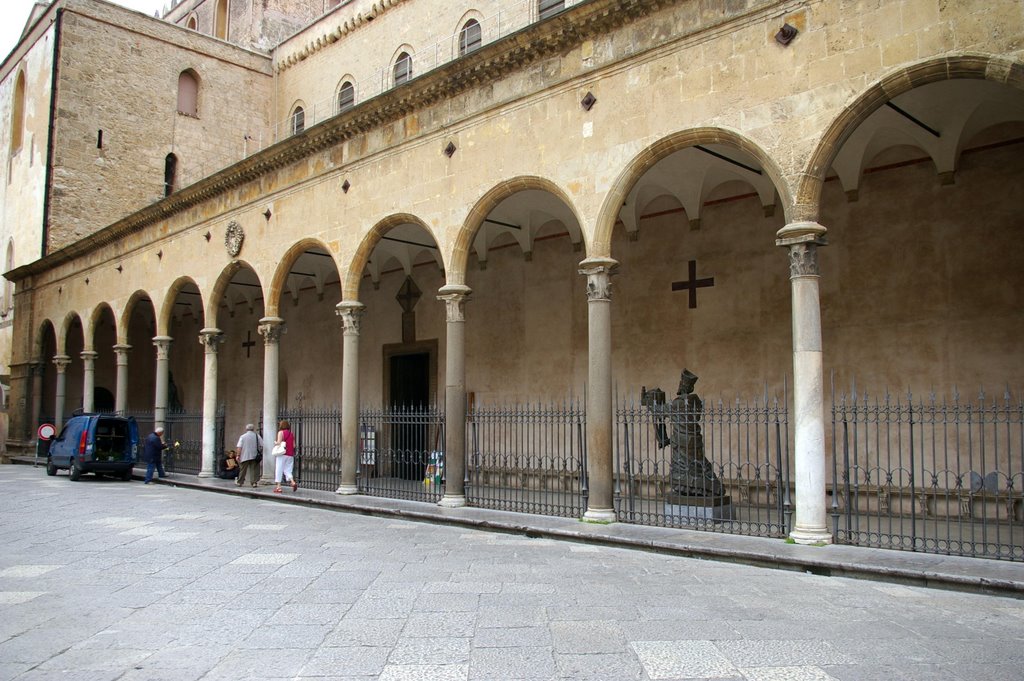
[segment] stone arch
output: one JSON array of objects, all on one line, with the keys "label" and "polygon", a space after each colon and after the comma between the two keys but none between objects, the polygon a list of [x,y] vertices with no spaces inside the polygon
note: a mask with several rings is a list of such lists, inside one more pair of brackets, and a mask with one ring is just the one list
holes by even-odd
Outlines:
[{"label": "stone arch", "polygon": [[333,255],[331,259],[340,275],[340,269],[334,255],[329,247],[322,241],[312,238],[307,238],[298,242],[288,249],[281,258],[271,280],[264,303],[264,314],[269,317],[278,316],[280,305],[280,299],[292,267],[301,254],[310,247],[319,248]]},{"label": "stone arch", "polygon": [[[358,300],[360,282],[365,268],[374,249],[384,235],[392,228],[402,224],[413,224],[423,229],[436,243],[440,243],[436,235],[424,221],[410,214],[402,213],[397,213],[384,218],[372,227],[359,245],[349,264],[348,268],[343,275],[344,286],[342,291],[344,300]],[[448,264],[442,251],[441,256],[447,273]]]},{"label": "stone arch", "polygon": [[96,329],[103,315],[108,312],[115,325],[114,333],[115,337],[118,337],[120,327],[118,319],[109,303],[105,302],[100,302],[93,310],[89,318],[89,322],[88,327],[83,329],[85,337],[85,350],[94,350],[94,338]]},{"label": "stone arch", "polygon": [[153,298],[145,291],[140,289],[133,292],[122,309],[118,318],[117,327],[118,331],[117,338],[117,343],[127,343],[128,330],[131,317],[136,308],[140,300],[146,300],[152,305]]},{"label": "stone arch", "polygon": [[194,286],[199,290],[200,296],[200,309],[205,311],[206,307],[202,300],[202,290],[192,278],[187,276],[183,276],[174,281],[168,290],[160,307],[157,323],[157,336],[166,336],[170,335],[170,325],[173,311],[178,294],[185,285],[190,284]]},{"label": "stone arch", "polygon": [[44,318],[40,323],[37,331],[37,335],[33,343],[33,352],[31,360],[45,363],[53,358],[45,356],[47,333],[51,334],[52,339],[56,347],[57,337],[56,326],[50,318]]},{"label": "stone arch", "polygon": [[260,280],[258,272],[250,263],[240,260],[233,260],[221,272],[205,304],[204,320],[207,325],[216,323],[220,302],[225,295],[235,274],[244,269],[251,270],[260,284],[263,295],[265,310],[266,293]]},{"label": "stone arch", "polygon": [[85,330],[80,315],[75,311],[69,311],[65,316],[61,323],[60,332],[57,338],[57,355],[66,354],[67,350],[67,340],[73,324],[77,321],[82,328],[83,340],[85,336]]},{"label": "stone arch", "polygon": [[739,133],[729,129],[705,127],[682,131],[660,139],[642,151],[633,158],[610,187],[599,213],[592,243],[588,244],[587,257],[610,257],[612,232],[624,200],[636,182],[657,163],[674,152],[697,145],[714,143],[730,146],[753,156],[771,180],[779,194],[788,222],[791,203],[789,187],[783,180],[779,167],[761,148]]},{"label": "stone arch", "polygon": [[587,238],[586,230],[582,229],[583,223],[575,206],[568,194],[552,181],[536,176],[521,176],[501,182],[482,196],[470,210],[455,240],[449,257],[450,261],[446,270],[446,280],[448,284],[464,284],[468,258],[475,237],[486,217],[506,198],[524,190],[539,190],[552,194],[567,206],[581,227],[584,243]]},{"label": "stone arch", "polygon": [[794,196],[793,213],[787,215],[787,222],[800,220],[817,221],[822,188],[827,173],[843,144],[872,113],[900,94],[929,83],[959,78],[988,80],[1024,90],[1024,63],[981,54],[964,54],[941,57],[910,64],[888,74],[870,86],[835,118],[824,133],[808,161]]}]

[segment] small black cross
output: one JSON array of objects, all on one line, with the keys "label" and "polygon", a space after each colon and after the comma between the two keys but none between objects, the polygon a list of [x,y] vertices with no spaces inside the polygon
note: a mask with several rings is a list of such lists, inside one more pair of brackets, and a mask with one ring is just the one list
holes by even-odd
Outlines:
[{"label": "small black cross", "polygon": [[689,308],[693,309],[697,307],[697,300],[696,298],[697,288],[714,286],[714,278],[696,279],[696,260],[689,260],[688,267],[689,280],[684,282],[673,282],[671,287],[672,291],[688,290],[689,294]]},{"label": "small black cross", "polygon": [[246,349],[247,357],[250,357],[251,348],[255,346],[255,341],[251,339],[251,331],[247,331],[247,341],[243,341],[242,346]]},{"label": "small black cross", "polygon": [[421,295],[420,291],[411,277],[407,276],[401,287],[397,295],[396,293],[396,298],[405,312],[412,312]]}]

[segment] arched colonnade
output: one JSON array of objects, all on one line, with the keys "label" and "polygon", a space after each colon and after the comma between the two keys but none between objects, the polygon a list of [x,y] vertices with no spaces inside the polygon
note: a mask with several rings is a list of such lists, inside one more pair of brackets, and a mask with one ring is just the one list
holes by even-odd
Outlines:
[{"label": "arched colonnade", "polygon": [[[472,292],[466,277],[483,225],[505,201],[524,192],[542,193],[562,206],[572,242],[582,247],[578,270],[585,280],[587,359],[586,377],[588,466],[590,493],[586,519],[614,521],[612,472],[613,354],[611,277],[617,270],[613,234],[618,229],[631,229],[622,213],[642,179],[675,153],[696,148],[730,149],[732,164],[747,163],[762,178],[749,180],[767,213],[781,208],[782,226],[764,242],[779,246],[778,269],[789,268],[792,337],[796,513],[792,536],[800,542],[829,541],[826,521],[824,383],[818,249],[825,245],[826,226],[819,224],[823,186],[845,143],[870,116],[894,98],[921,86],[953,79],[985,80],[1024,91],[1024,67],[978,55],[933,60],[901,69],[871,86],[829,124],[800,171],[785,174],[770,154],[739,132],[722,128],[694,128],[665,137],[648,146],[621,169],[603,197],[599,210],[580,211],[569,190],[539,176],[518,176],[494,186],[469,207],[453,239],[410,212],[395,212],[367,225],[357,247],[346,257],[336,243],[298,237],[278,258],[253,261],[233,260],[206,286],[184,265],[175,281],[134,292],[123,302],[96,299],[94,307],[68,312],[58,319],[47,318],[36,328],[33,354],[32,423],[37,422],[46,407],[40,397],[50,389],[55,399],[53,416],[59,424],[70,399],[68,380],[81,382],[82,408],[93,410],[96,363],[110,353],[116,376],[115,409],[125,410],[129,391],[129,354],[147,335],[137,319],[144,315],[156,352],[151,381],[155,419],[159,424],[167,410],[169,354],[173,343],[193,342],[171,333],[177,308],[187,307],[198,325],[203,351],[203,475],[213,474],[214,440],[213,419],[217,403],[218,348],[223,336],[217,320],[230,287],[245,273],[249,306],[263,306],[257,329],[263,340],[263,393],[264,437],[272,439],[279,406],[279,340],[286,325],[282,310],[296,276],[295,267],[300,258],[312,254],[327,262],[341,294],[335,308],[343,332],[340,401],[342,409],[341,493],[356,493],[360,384],[360,335],[366,305],[360,296],[377,249],[394,229],[418,230],[434,244],[433,256],[443,273],[443,285],[428,293],[444,303],[445,344],[444,401],[446,411],[448,483],[442,505],[465,505],[462,483],[465,454],[466,382],[466,304]],[[42,366],[49,362],[57,367],[52,387],[44,388]],[[584,224],[583,214],[598,216],[591,224]],[[68,374],[80,358],[81,373]]]}]

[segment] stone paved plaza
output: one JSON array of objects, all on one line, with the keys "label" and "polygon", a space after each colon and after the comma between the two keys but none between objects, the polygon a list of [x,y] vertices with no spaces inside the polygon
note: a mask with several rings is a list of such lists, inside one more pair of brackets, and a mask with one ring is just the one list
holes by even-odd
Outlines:
[{"label": "stone paved plaza", "polygon": [[0,554],[0,679],[132,680],[253,679],[427,679],[431,680],[540,679],[747,679],[751,681],[1024,679],[1024,600],[789,572],[575,543],[344,513],[169,486],[86,477],[73,484],[64,473],[50,479],[40,467],[0,466],[2,550]]}]

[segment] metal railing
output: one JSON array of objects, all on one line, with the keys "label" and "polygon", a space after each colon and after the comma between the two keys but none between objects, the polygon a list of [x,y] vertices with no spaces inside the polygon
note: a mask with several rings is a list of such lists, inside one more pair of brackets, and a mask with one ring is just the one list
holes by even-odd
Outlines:
[{"label": "metal railing", "polygon": [[[303,488],[335,492],[341,484],[341,413],[339,407],[314,409],[286,409],[279,412],[278,419],[287,419],[295,439],[295,457],[293,474]],[[269,453],[272,443],[265,445],[265,450]]]},{"label": "metal railing", "polygon": [[1002,397],[987,397],[982,390],[974,401],[961,399],[955,390],[950,399],[930,394],[927,399],[885,394],[879,398],[854,390],[837,398],[833,379],[832,433],[833,483],[831,491],[831,511],[835,540],[842,543],[935,553],[1024,561],[1024,401],[1006,391]]},{"label": "metal railing", "polygon": [[[353,83],[355,106],[466,55],[460,49],[461,28],[457,33],[427,40],[422,47],[417,47],[401,70],[409,76],[400,83],[395,83],[395,64],[382,65],[366,78]],[[285,119],[262,128],[256,127],[240,133],[235,142],[223,139],[211,141],[216,145],[216,160],[187,167],[179,167],[179,188],[192,184],[235,162],[258,152],[295,134],[295,112],[291,111]],[[494,14],[477,20],[481,29],[481,45],[491,43],[506,37],[540,20],[537,0],[521,0],[500,9]],[[328,97],[308,104],[303,110],[303,131],[308,129],[347,110],[339,108],[339,97],[337,91]],[[286,60],[290,49],[300,50],[301,46],[279,48]],[[566,1],[565,8],[578,3]],[[315,36],[310,32],[309,41],[315,41]]]},{"label": "metal railing", "polygon": [[487,508],[568,517],[581,517],[587,506],[585,408],[578,399],[559,404],[539,405],[476,406],[467,414],[466,498],[468,505]]},{"label": "metal railing", "polygon": [[[197,475],[201,471],[202,465],[203,411],[176,411],[168,410],[166,415],[164,441],[171,445],[165,453],[165,469],[170,473],[179,473]],[[217,410],[216,421],[215,450],[215,463],[224,456],[225,414],[223,407]]]},{"label": "metal railing", "polygon": [[373,496],[434,502],[440,500],[443,490],[443,453],[445,448],[444,413],[436,405],[417,407],[396,406],[360,410],[360,449],[358,456],[357,480],[359,492]]},{"label": "metal railing", "polygon": [[767,396],[752,401],[718,402],[683,407],[681,402],[657,403],[644,398],[618,398],[616,403],[614,468],[617,518],[621,521],[648,525],[679,527],[726,533],[776,537],[785,536],[791,523],[790,459],[787,399],[784,387],[782,399]]}]

